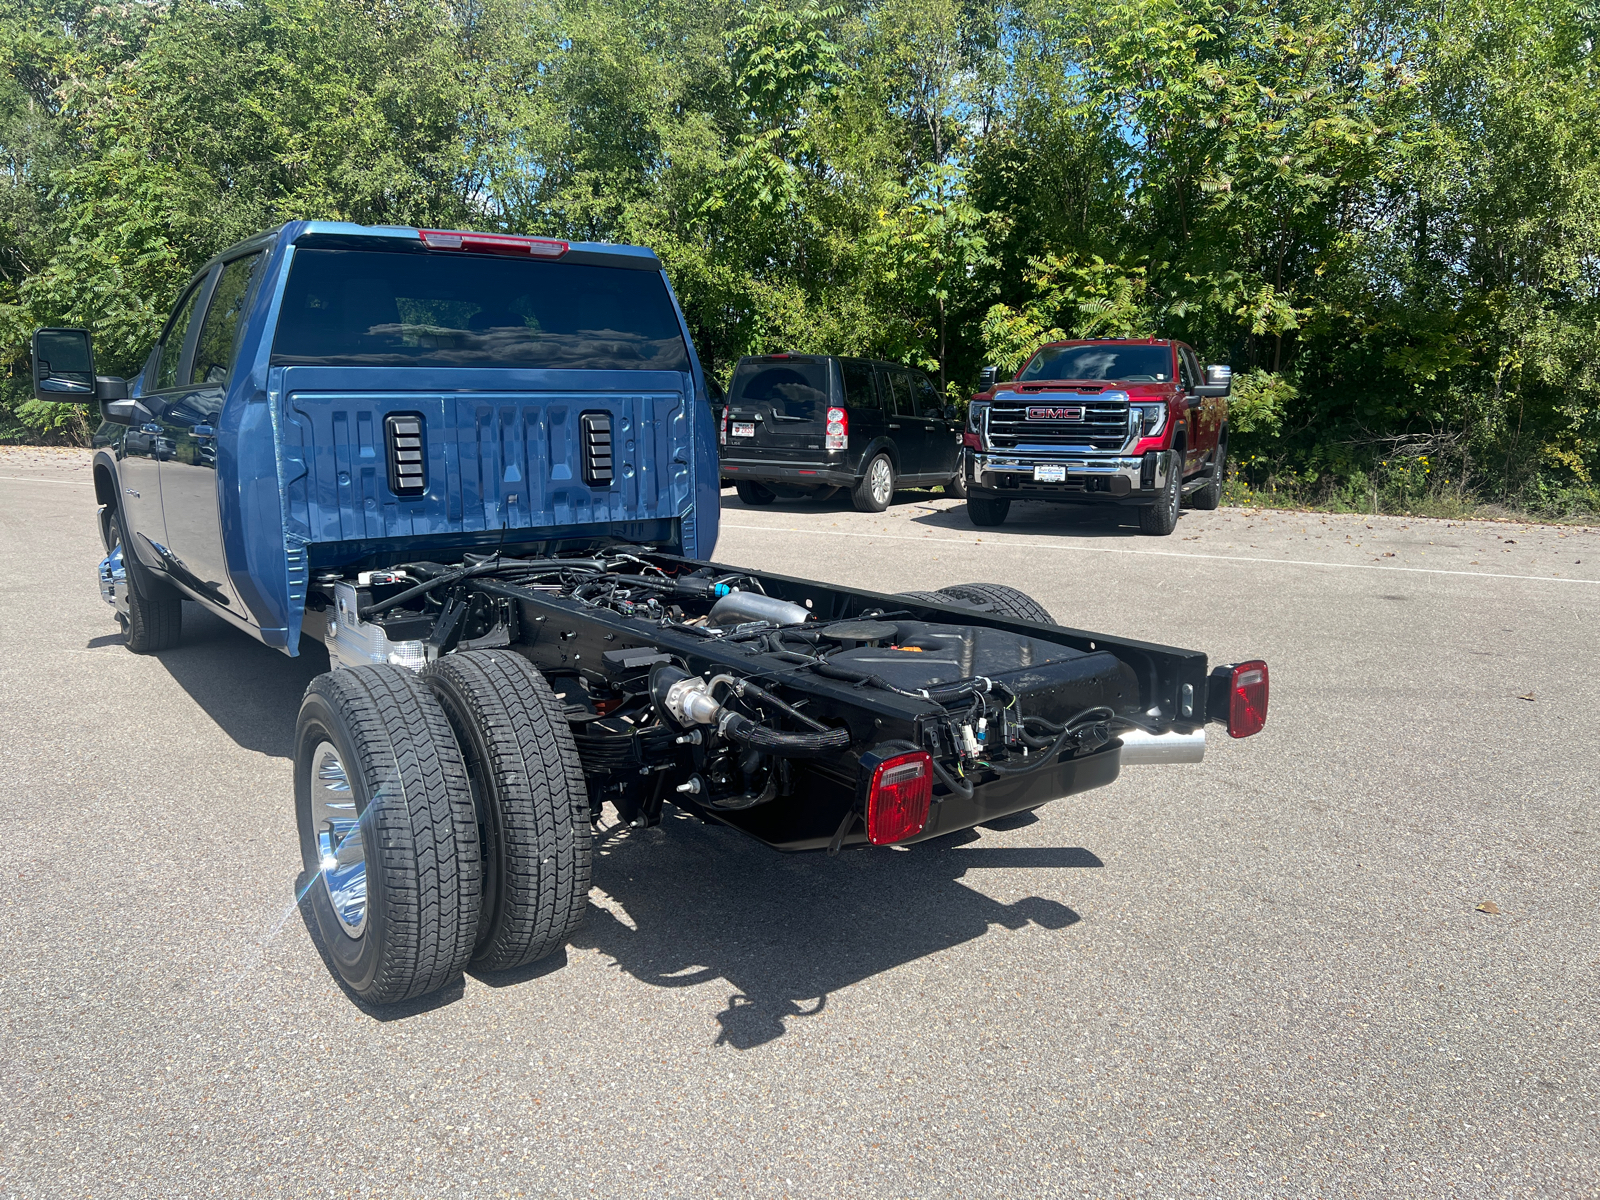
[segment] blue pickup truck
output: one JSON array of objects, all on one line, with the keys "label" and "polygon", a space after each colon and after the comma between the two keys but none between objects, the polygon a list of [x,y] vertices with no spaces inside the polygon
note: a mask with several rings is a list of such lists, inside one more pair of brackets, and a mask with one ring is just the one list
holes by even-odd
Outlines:
[{"label": "blue pickup truck", "polygon": [[720,500],[714,421],[693,343],[659,260],[645,248],[468,232],[295,221],[230,248],[195,273],[140,374],[130,380],[98,376],[86,330],[39,329],[32,345],[35,396],[102,405],[93,472],[105,551],[98,580],[133,652],[160,652],[179,641],[185,602],[292,656],[310,639],[325,646],[331,669],[309,684],[296,722],[294,792],[307,898],[339,975],[366,1002],[391,1003],[440,988],[465,968],[508,970],[554,951],[586,909],[593,829],[607,804],[628,824],[656,825],[666,803],[789,852],[921,842],[1111,782],[1125,764],[1200,761],[1209,722],[1243,738],[1265,723],[1268,667],[1258,659],[1209,669],[1204,654],[1061,627],[1037,601],[1001,584],[973,584],[890,596],[713,562]]}]

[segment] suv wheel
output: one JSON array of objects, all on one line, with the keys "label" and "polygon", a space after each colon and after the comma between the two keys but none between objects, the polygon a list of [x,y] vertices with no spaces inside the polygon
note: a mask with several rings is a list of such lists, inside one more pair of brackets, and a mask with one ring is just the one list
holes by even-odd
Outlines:
[{"label": "suv wheel", "polygon": [[1139,522],[1141,532],[1148,535],[1163,536],[1169,535],[1176,529],[1181,501],[1183,454],[1178,451],[1170,451],[1167,456],[1168,460],[1167,481],[1155,503],[1139,508]]},{"label": "suv wheel", "polygon": [[771,505],[775,500],[777,495],[756,481],[740,480],[735,485],[738,496],[746,505],[757,506]]},{"label": "suv wheel", "polygon": [[858,511],[874,513],[885,511],[891,502],[895,488],[895,474],[889,455],[880,452],[869,462],[860,482],[854,490],[852,498]]},{"label": "suv wheel", "polygon": [[980,527],[989,527],[1001,525],[1007,517],[1011,501],[1008,498],[969,496],[966,502],[967,513],[973,525]]}]

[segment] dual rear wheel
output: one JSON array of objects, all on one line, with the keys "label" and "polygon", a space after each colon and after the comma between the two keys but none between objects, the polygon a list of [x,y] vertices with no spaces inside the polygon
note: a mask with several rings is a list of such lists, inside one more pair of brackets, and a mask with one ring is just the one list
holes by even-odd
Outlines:
[{"label": "dual rear wheel", "polygon": [[451,654],[419,674],[381,664],[327,673],[312,681],[301,706],[296,733],[295,784],[297,814],[309,901],[329,957],[348,988],[366,1003],[387,1004],[418,997],[445,985],[468,966],[496,972],[530,963],[558,949],[580,924],[587,898],[592,854],[588,799],[582,769],[560,703],[527,660],[507,650]]}]

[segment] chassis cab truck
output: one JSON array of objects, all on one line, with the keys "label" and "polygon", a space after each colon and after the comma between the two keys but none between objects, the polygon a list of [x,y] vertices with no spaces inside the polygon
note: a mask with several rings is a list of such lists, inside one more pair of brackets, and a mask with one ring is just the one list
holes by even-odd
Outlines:
[{"label": "chassis cab truck", "polygon": [[392,1003],[440,988],[466,967],[509,969],[553,952],[571,934],[586,907],[593,826],[607,804],[634,826],[657,824],[667,803],[788,852],[918,843],[1111,782],[1125,764],[1199,762],[1209,726],[1242,738],[1265,723],[1269,675],[1260,660],[1209,668],[1204,654],[1061,627],[1039,603],[1003,585],[978,584],[886,595],[712,561],[719,501],[715,422],[690,336],[657,258],[642,248],[463,232],[296,221],[226,250],[190,280],[142,371],[130,381],[97,376],[86,331],[41,329],[33,340],[36,396],[102,403],[94,475],[105,549],[98,580],[133,652],[156,653],[179,641],[185,600],[288,655],[321,641],[332,669],[311,682],[298,713],[293,784],[306,896],[343,982],[366,1002]]}]

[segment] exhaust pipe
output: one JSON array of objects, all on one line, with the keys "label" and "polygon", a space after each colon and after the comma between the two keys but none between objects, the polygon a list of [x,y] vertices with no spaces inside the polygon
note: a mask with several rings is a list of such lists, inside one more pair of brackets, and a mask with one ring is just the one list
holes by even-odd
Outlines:
[{"label": "exhaust pipe", "polygon": [[1191,732],[1170,731],[1162,734],[1154,734],[1138,729],[1125,730],[1118,735],[1122,743],[1120,762],[1122,766],[1164,764],[1189,764],[1202,762],[1205,750],[1205,729],[1201,727]]}]

